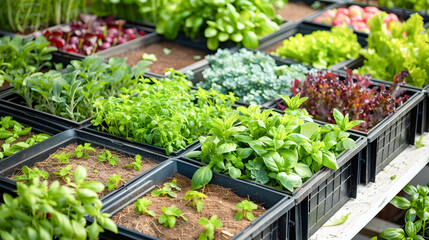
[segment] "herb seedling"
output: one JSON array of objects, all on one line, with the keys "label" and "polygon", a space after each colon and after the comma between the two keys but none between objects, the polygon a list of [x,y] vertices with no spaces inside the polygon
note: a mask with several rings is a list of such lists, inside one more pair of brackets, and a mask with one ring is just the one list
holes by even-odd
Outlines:
[{"label": "herb seedling", "polygon": [[121,178],[122,175],[118,174],[108,178],[110,180],[106,183],[106,187],[108,187],[108,190],[109,192],[112,191],[118,187],[121,181],[124,182],[126,182],[124,181],[126,180]]},{"label": "herb seedling", "polygon": [[70,152],[67,153],[63,152],[60,154],[54,154],[53,153],[52,158],[57,158],[59,163],[69,163],[69,159],[71,154]]},{"label": "herb seedling", "polygon": [[184,199],[188,201],[190,201],[190,206],[191,206],[197,209],[197,212],[201,212],[204,205],[202,198],[207,198],[207,196],[203,193],[197,191],[189,190],[191,191],[187,191],[185,196]]},{"label": "herb seedling", "polygon": [[23,166],[22,171],[23,174],[14,178],[13,180],[18,181],[24,180],[25,181],[30,181],[33,179],[41,177],[45,179],[48,179],[49,177],[49,173],[45,171],[40,170],[36,167],[35,167],[32,169],[27,166]]},{"label": "herb seedling", "polygon": [[416,148],[420,148],[424,146],[425,144],[422,143],[422,140],[423,136],[420,136],[419,140],[417,142],[416,140],[415,146]]},{"label": "herb seedling", "polygon": [[62,178],[67,182],[70,180],[70,176],[73,176],[73,173],[71,172],[72,168],[72,165],[70,164],[65,167],[61,168],[58,172],[54,172],[54,176],[55,175]]},{"label": "herb seedling", "polygon": [[153,54],[143,53],[142,58],[142,60],[146,60],[153,61],[153,62],[157,61],[157,58],[155,54]]},{"label": "herb seedling", "polygon": [[165,55],[167,55],[171,54],[172,50],[168,48],[164,48],[163,51]]},{"label": "herb seedling", "polygon": [[237,203],[236,207],[239,211],[235,214],[234,219],[238,221],[242,219],[244,217],[248,219],[249,221],[253,221],[254,220],[254,216],[252,212],[250,211],[257,209],[258,206],[254,203],[250,201],[246,200],[244,200],[238,203]]},{"label": "herb seedling", "polygon": [[107,161],[113,166],[117,166],[118,164],[118,157],[112,155],[112,153],[108,150],[106,150],[102,152],[97,156],[97,160],[102,162]]},{"label": "herb seedling", "polygon": [[199,223],[201,225],[206,229],[206,232],[201,233],[199,236],[198,240],[213,240],[214,238],[214,232],[215,228],[221,228],[222,226],[222,222],[218,219],[217,215],[213,215],[209,220],[203,217],[200,218]]},{"label": "herb seedling", "polygon": [[156,217],[156,213],[154,211],[150,210],[148,210],[148,206],[152,204],[152,201],[148,199],[144,198],[140,199],[139,199],[133,204],[136,206],[135,211],[138,214],[142,214],[140,215],[147,214],[151,216]]},{"label": "herb seedling", "polygon": [[161,209],[164,214],[160,215],[158,219],[158,223],[162,224],[164,227],[168,227],[173,228],[177,220],[177,217],[181,217],[183,220],[187,222],[188,220],[184,215],[183,217],[182,211],[178,208],[173,205],[174,206],[168,207],[170,208],[162,207]]},{"label": "herb seedling", "polygon": [[160,196],[168,195],[171,197],[176,198],[177,196],[177,194],[172,191],[174,189],[180,191],[181,191],[181,188],[176,184],[177,180],[175,179],[173,179],[171,183],[163,183],[164,187],[153,191],[151,194],[153,196]]},{"label": "herb seedling", "polygon": [[76,148],[74,153],[74,157],[78,159],[84,157],[86,159],[90,158],[89,157],[89,151],[91,151],[95,152],[95,150],[92,146],[91,148],[91,143],[86,143],[83,145],[79,144]]},{"label": "herb seedling", "polygon": [[202,57],[198,55],[196,55],[192,57],[194,58],[192,59],[196,60],[200,60]]},{"label": "herb seedling", "polygon": [[124,168],[129,167],[133,167],[136,171],[140,171],[142,168],[142,164],[141,166],[142,160],[141,154],[140,156],[138,153],[135,157],[135,161],[128,165],[125,165]]}]

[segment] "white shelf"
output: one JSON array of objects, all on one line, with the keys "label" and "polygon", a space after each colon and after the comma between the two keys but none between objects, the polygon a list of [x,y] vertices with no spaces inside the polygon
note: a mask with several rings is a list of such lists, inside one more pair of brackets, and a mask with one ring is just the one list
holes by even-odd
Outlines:
[{"label": "white shelf", "polygon": [[[429,133],[424,133],[422,142],[426,145],[418,149],[414,146],[410,146],[397,157],[376,176],[376,183],[371,183],[366,186],[359,185],[358,188],[357,198],[349,200],[325,225],[329,225],[332,220],[338,219],[347,214],[351,213],[345,223],[337,226],[332,226],[322,227],[314,234],[309,238],[312,240],[323,240],[328,239],[333,240],[337,239],[340,240],[351,239],[369,222],[375,217],[377,213],[383,209],[397,193],[429,163]],[[420,136],[416,137],[417,142]]]}]

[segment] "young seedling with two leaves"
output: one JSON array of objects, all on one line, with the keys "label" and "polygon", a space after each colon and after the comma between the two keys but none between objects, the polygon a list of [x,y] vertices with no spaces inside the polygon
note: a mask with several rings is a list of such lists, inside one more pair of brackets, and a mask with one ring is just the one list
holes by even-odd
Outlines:
[{"label": "young seedling with two leaves", "polygon": [[156,213],[154,211],[150,210],[148,210],[148,206],[152,204],[152,201],[146,198],[141,198],[143,199],[138,199],[134,204],[136,208],[135,207],[135,212],[138,214],[144,215],[142,214],[147,214],[153,217],[156,217]]},{"label": "young seedling with two leaves", "polygon": [[84,157],[84,159],[88,159],[89,157],[89,151],[95,152],[95,150],[92,146],[91,148],[91,143],[84,143],[84,145],[79,144],[76,148],[74,152],[74,157],[77,159]]},{"label": "young seedling with two leaves", "polygon": [[40,170],[36,167],[35,167],[32,169],[27,166],[23,166],[22,169],[22,175],[16,177],[12,180],[18,181],[25,180],[23,181],[28,181],[32,179],[38,178],[42,177],[40,178],[48,179],[49,177],[49,173],[45,171]]},{"label": "young seedling with two leaves", "polygon": [[204,205],[203,198],[207,198],[207,196],[203,193],[197,191],[189,190],[191,191],[187,191],[185,197],[183,198],[187,201],[190,201],[190,206],[191,206],[197,209],[197,212],[201,212],[203,208]]},{"label": "young seedling with two leaves", "polygon": [[176,193],[172,191],[174,189],[178,191],[181,191],[181,189],[177,184],[177,180],[175,179],[173,179],[171,183],[163,183],[164,187],[156,190],[152,191],[151,195],[154,196],[163,196],[167,195],[176,199],[177,195]]},{"label": "young seedling with two leaves", "polygon": [[63,152],[60,154],[54,154],[53,153],[52,158],[56,158],[58,161],[58,163],[69,163],[69,159],[71,154],[70,152],[67,153]]},{"label": "young seedling with two leaves", "polygon": [[187,222],[188,220],[183,214],[181,210],[173,205],[174,206],[168,207],[170,208],[162,207],[161,210],[163,214],[159,216],[158,221],[161,224],[165,227],[168,227],[173,228],[176,222],[178,217],[180,217],[185,221]]},{"label": "young seedling with two leaves", "polygon": [[106,184],[105,186],[107,187],[109,192],[112,191],[118,187],[121,182],[125,182],[126,180],[122,178],[122,175],[118,174],[108,178],[109,180]]},{"label": "young seedling with two leaves", "polygon": [[244,218],[246,218],[250,221],[253,221],[254,219],[254,215],[252,212],[252,210],[256,210],[258,206],[254,203],[250,201],[246,200],[244,200],[238,203],[237,203],[236,207],[239,211],[234,215],[234,219],[238,221]]},{"label": "young seedling with two leaves", "polygon": [[67,167],[62,167],[58,172],[54,172],[54,176],[55,175],[58,177],[62,178],[67,182],[71,181],[70,180],[70,176],[71,178],[73,175],[72,171],[71,173],[72,167],[71,163],[70,165],[65,166]]},{"label": "young seedling with two leaves", "polygon": [[[214,119],[209,123],[212,127],[209,136],[200,138],[201,151],[190,152],[187,157],[199,159],[207,165],[197,170],[192,177],[191,183],[192,189],[198,189],[209,183],[213,175],[213,171],[223,173],[233,178],[248,179],[277,188],[292,192],[310,178],[324,166],[333,169],[338,169],[336,157],[344,151],[355,147],[355,143],[346,131],[360,121],[350,121],[336,110],[334,116],[338,121],[339,125],[329,124],[321,126],[313,122],[311,117],[305,109],[300,109],[300,105],[307,99],[297,96],[285,100],[291,107],[285,110],[284,116],[270,109],[262,111],[259,106],[237,107],[238,111],[230,113],[221,119]],[[240,119],[241,125],[233,126]]]},{"label": "young seedling with two leaves", "polygon": [[213,215],[209,220],[205,218],[204,217],[200,218],[199,223],[201,225],[206,229],[206,232],[201,233],[199,236],[198,240],[213,240],[214,238],[214,231],[216,228],[220,228],[222,227],[222,223],[217,217],[217,215]]},{"label": "young seedling with two leaves", "polygon": [[118,157],[112,155],[112,153],[108,150],[106,150],[102,152],[97,156],[97,160],[102,162],[107,161],[113,166],[117,166],[119,161]]},{"label": "young seedling with two leaves", "polygon": [[135,157],[135,161],[128,165],[125,165],[124,168],[131,167],[135,168],[134,169],[134,170],[139,171],[142,169],[142,164],[141,166],[142,160],[142,159],[141,155],[137,154]]}]

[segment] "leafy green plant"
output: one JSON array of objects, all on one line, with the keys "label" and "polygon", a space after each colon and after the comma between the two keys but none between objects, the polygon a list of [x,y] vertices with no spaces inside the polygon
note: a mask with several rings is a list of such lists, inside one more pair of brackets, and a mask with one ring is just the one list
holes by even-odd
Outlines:
[{"label": "leafy green plant", "polygon": [[239,211],[234,215],[234,219],[238,221],[244,218],[246,218],[250,221],[253,221],[254,219],[254,215],[252,212],[252,210],[256,210],[258,206],[254,203],[250,201],[246,200],[244,200],[238,203],[237,203],[236,207]]},{"label": "leafy green plant", "polygon": [[112,97],[98,101],[95,104],[97,111],[92,122],[95,127],[99,130],[104,131],[116,136],[124,137],[131,140],[148,144],[158,147],[165,148],[166,154],[169,155],[174,151],[186,148],[187,144],[194,142],[198,137],[208,133],[210,126],[204,123],[213,118],[221,116],[226,113],[232,111],[232,106],[236,99],[231,95],[223,95],[213,90],[207,91],[202,89],[192,90],[190,81],[186,79],[185,75],[172,69],[167,69],[166,78],[161,80],[151,79],[141,79],[132,87],[128,89],[122,88],[125,94],[117,98]]},{"label": "leafy green plant", "polygon": [[131,84],[133,80],[139,77],[148,70],[147,66],[152,63],[149,61],[141,61],[135,66],[131,67],[125,63],[126,59],[122,59],[110,58],[108,63],[103,62],[104,58],[93,55],[80,61],[74,60],[68,65],[64,74],[53,70],[43,73],[38,72],[34,73],[30,73],[20,69],[12,72],[4,77],[14,88],[14,92],[20,95],[24,100],[26,105],[31,108],[46,112],[75,121],[81,121],[92,117],[94,112],[94,102],[99,99],[120,95],[120,88]]},{"label": "leafy green plant", "polygon": [[158,223],[159,223],[165,227],[168,227],[173,228],[176,222],[178,217],[180,217],[185,221],[187,222],[188,220],[183,214],[181,210],[173,205],[174,206],[168,207],[170,208],[162,207],[161,210],[163,214],[160,215],[158,219]]},{"label": "leafy green plant", "polygon": [[202,198],[207,198],[207,196],[203,193],[197,191],[189,190],[191,191],[187,191],[185,197],[183,198],[187,201],[190,201],[190,205],[198,210],[197,211],[197,212],[201,212],[204,205]]},{"label": "leafy green plant", "polygon": [[[238,111],[233,112],[221,119],[213,119],[210,124],[212,128],[209,136],[200,138],[201,150],[188,153],[187,157],[200,159],[204,163],[209,165],[200,168],[194,174],[191,181],[192,189],[198,189],[209,183],[213,175],[212,171],[223,173],[233,178],[248,179],[281,189],[285,189],[292,192],[295,188],[299,187],[323,167],[334,169],[338,168],[336,157],[345,150],[355,147],[355,143],[346,131],[354,124],[358,124],[361,122],[349,122],[342,118],[341,125],[328,124],[321,126],[313,122],[306,110],[298,108],[304,99],[297,96],[285,101],[290,105],[283,116],[271,109],[262,111],[258,106],[238,107]],[[239,119],[242,124],[238,126],[233,126]]]},{"label": "leafy green plant", "polygon": [[108,150],[106,150],[102,152],[97,156],[97,160],[102,162],[107,161],[113,166],[117,166],[118,164],[118,157],[112,155],[112,153]]},{"label": "leafy green plant", "polygon": [[425,146],[424,142],[423,144],[422,141],[423,136],[422,135],[419,139],[419,140],[416,141],[415,146],[417,148],[419,148]]},{"label": "leafy green plant", "polygon": [[71,154],[70,152],[63,152],[60,154],[54,154],[53,153],[52,158],[57,158],[59,163],[69,163],[69,159]]},{"label": "leafy green plant", "polygon": [[217,217],[217,215],[213,215],[209,220],[203,217],[200,218],[199,223],[201,225],[206,229],[206,232],[201,233],[199,236],[198,240],[213,240],[214,238],[214,231],[216,228],[220,228],[222,227],[222,223]]},{"label": "leafy green plant", "polygon": [[279,94],[288,95],[292,95],[291,88],[292,84],[295,80],[304,81],[308,70],[305,66],[299,64],[285,65],[277,66],[276,61],[267,54],[260,52],[253,52],[243,48],[238,51],[233,53],[227,49],[218,49],[215,55],[209,55],[205,57],[209,62],[209,67],[202,72],[204,80],[196,85],[205,89],[213,89],[221,93],[226,94],[233,92],[241,100],[247,103],[254,104],[262,104],[274,98]]},{"label": "leafy green plant", "polygon": [[150,210],[148,210],[148,206],[152,204],[152,201],[148,199],[144,198],[140,199],[138,199],[134,204],[136,208],[135,207],[135,212],[138,214],[147,214],[153,217],[156,217],[156,213],[154,211]]},{"label": "leafy green plant", "polygon": [[151,195],[154,196],[163,196],[168,195],[171,197],[176,198],[177,196],[177,194],[171,190],[174,190],[181,191],[181,189],[177,184],[177,180],[173,178],[172,182],[168,183],[163,183],[164,187],[156,190],[152,191]]},{"label": "leafy green plant", "polygon": [[426,14],[428,14],[429,12],[429,2],[428,2],[424,0],[378,0],[379,5],[381,6],[385,6],[389,8],[394,8],[394,7],[398,8],[402,8],[411,9],[417,11],[422,11]]},{"label": "leafy green plant", "polygon": [[126,180],[122,178],[122,175],[118,174],[111,177],[108,177],[109,181],[106,183],[106,187],[107,187],[109,192],[112,191],[118,187],[121,182],[125,182]]},{"label": "leafy green plant", "polygon": [[49,173],[45,171],[40,170],[36,167],[35,167],[32,169],[27,166],[23,166],[22,169],[22,175],[14,177],[13,181],[14,180],[16,181],[20,181],[24,180],[25,181],[40,177],[46,179],[50,178],[49,177]]},{"label": "leafy green plant", "polygon": [[[17,197],[14,198],[8,194],[3,194],[4,203],[0,207],[0,220],[1,224],[0,235],[2,239],[54,239],[54,237],[61,239],[75,239],[79,240],[90,239],[97,239],[100,232],[104,232],[104,229],[117,233],[118,232],[116,224],[110,219],[110,215],[106,213],[101,213],[102,203],[98,198],[97,192],[103,191],[104,187],[100,182],[92,181],[85,181],[87,174],[85,167],[79,166],[74,173],[74,182],[69,182],[67,186],[65,185],[60,186],[59,182],[55,181],[48,187],[48,181],[41,182],[38,177],[28,179],[27,183],[17,182]],[[94,218],[94,222],[90,225],[86,227],[86,214]]]},{"label": "leafy green plant", "polygon": [[137,154],[135,157],[135,161],[128,165],[125,165],[124,168],[128,167],[132,167],[135,169],[133,170],[140,171],[142,168],[142,164],[141,166],[142,160],[142,159],[141,155]]},{"label": "leafy green plant", "polygon": [[[395,196],[390,202],[391,204],[400,209],[407,210],[405,217],[405,228],[390,228],[383,231],[379,236],[386,240],[401,239],[411,240],[414,239],[422,239],[429,236],[429,182],[427,186],[423,186],[417,185],[416,187],[411,185],[406,185],[403,190],[403,191],[411,196],[410,200],[404,197]],[[376,236],[370,239],[373,240],[378,238]]]},{"label": "leafy green plant", "polygon": [[[272,0],[250,1],[224,1],[208,0],[202,1],[184,0],[180,0],[165,5],[161,11],[160,20],[156,26],[156,31],[171,40],[176,38],[180,32],[191,38],[207,38],[207,47],[212,50],[216,50],[221,42],[225,42],[229,40],[234,43],[239,44],[247,48],[257,48],[258,44],[258,38],[278,30],[278,26],[282,21],[279,16],[275,15],[275,8]],[[274,1],[278,3],[282,1]]]},{"label": "leafy green plant", "polygon": [[53,47],[48,47],[49,43],[44,36],[40,36],[34,39],[30,38],[23,39],[21,36],[16,36],[12,38],[5,36],[0,39],[0,56],[3,56],[0,60],[0,85],[1,87],[6,79],[2,76],[10,74],[13,72],[20,71],[24,73],[33,73],[39,71],[43,68],[52,68],[52,64],[50,61],[52,57],[51,53],[57,49]]},{"label": "leafy green plant", "polygon": [[312,32],[311,34],[305,35],[298,33],[291,37],[283,41],[283,45],[278,48],[273,54],[285,58],[290,58],[307,65],[311,65],[319,69],[325,69],[344,60],[358,58],[361,47],[357,40],[357,36],[353,32],[353,30],[346,27],[334,27],[329,31],[322,31],[320,30]]},{"label": "leafy green plant", "polygon": [[62,178],[67,182],[69,182],[71,176],[72,178],[73,174],[71,171],[72,169],[72,165],[70,164],[66,166],[61,168],[58,172],[54,172],[54,176],[55,175],[58,177]]},{"label": "leafy green plant", "polygon": [[84,157],[84,159],[88,159],[89,157],[89,151],[91,151],[95,152],[95,150],[92,146],[91,148],[91,143],[84,143],[84,145],[80,144],[77,146],[74,152],[74,157],[78,159]]},{"label": "leafy green plant", "polygon": [[386,14],[381,14],[376,16],[369,21],[372,33],[368,39],[368,48],[361,50],[360,54],[365,58],[363,66],[357,70],[361,74],[371,74],[374,78],[391,81],[393,80],[394,75],[404,70],[408,71],[409,75],[405,80],[406,83],[418,87],[423,87],[429,83],[429,65],[425,63],[429,56],[429,43],[428,45],[429,33],[424,28],[423,18],[417,14],[413,14],[405,23],[399,24],[390,24],[389,31],[383,25],[383,18]]}]

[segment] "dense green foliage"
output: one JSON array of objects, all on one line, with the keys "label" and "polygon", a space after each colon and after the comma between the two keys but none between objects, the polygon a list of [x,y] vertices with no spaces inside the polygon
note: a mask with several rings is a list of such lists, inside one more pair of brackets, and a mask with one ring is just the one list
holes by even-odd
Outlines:
[{"label": "dense green foliage", "polygon": [[247,103],[254,104],[262,104],[274,98],[279,94],[287,95],[291,95],[291,83],[295,80],[305,81],[308,70],[305,66],[297,64],[289,66],[285,65],[277,66],[275,60],[267,54],[260,52],[253,52],[246,49],[241,49],[237,52],[233,53],[226,49],[224,50],[220,49],[213,55],[205,56],[209,63],[209,67],[203,71],[204,81],[199,83],[198,86],[205,89],[211,88],[224,94],[232,92],[241,100]]},{"label": "dense green foliage", "polygon": [[404,70],[408,70],[409,76],[404,80],[409,84],[418,87],[423,87],[429,83],[429,33],[423,28],[423,19],[419,14],[414,14],[404,23],[400,25],[394,24],[390,24],[390,32],[386,29],[383,23],[384,14],[380,14],[370,20],[370,24],[372,32],[368,39],[368,48],[361,51],[361,53],[365,59],[364,64],[359,70],[359,74],[370,74],[375,78],[392,81],[394,75]]},{"label": "dense green foliage", "polygon": [[311,65],[319,69],[325,69],[345,60],[357,58],[359,55],[359,51],[361,47],[357,40],[357,38],[352,29],[345,27],[334,27],[329,31],[323,31],[319,30],[309,34],[305,35],[298,33],[291,37],[283,41],[283,45],[278,48],[273,54],[285,58],[290,58],[307,65]]},{"label": "dense green foliage", "polygon": [[105,131],[113,135],[127,138],[131,140],[149,144],[166,149],[166,153],[169,154],[176,150],[184,149],[186,145],[193,142],[203,135],[208,133],[210,126],[208,123],[211,119],[220,117],[232,111],[232,105],[236,99],[233,95],[223,95],[213,90],[207,91],[202,89],[194,90],[191,89],[191,84],[184,75],[171,69],[167,69],[166,78],[162,80],[140,78],[131,89],[121,89],[129,95],[123,95],[97,101],[95,105],[97,110],[94,116],[96,118],[91,122],[100,130]]},{"label": "dense green foliage", "polygon": [[[208,165],[196,171],[191,181],[193,189],[198,189],[209,183],[212,177],[212,171],[223,173],[235,178],[248,179],[281,189],[286,189],[291,192],[325,166],[332,169],[338,169],[336,157],[345,150],[355,147],[355,143],[346,131],[357,125],[360,121],[349,122],[348,116],[344,117],[339,111],[334,111],[334,117],[338,125],[329,124],[322,127],[312,121],[306,110],[298,108],[307,98],[299,98],[299,94],[295,97],[285,99],[288,106],[283,117],[271,109],[262,111],[258,106],[242,107],[221,119],[213,119],[211,125],[210,136],[201,138],[201,151],[191,152],[186,156],[199,159]],[[241,125],[234,127],[234,123],[240,119]]]},{"label": "dense green foliage", "polygon": [[423,11],[427,14],[429,11],[429,2],[426,0],[378,0],[379,5],[381,6],[385,6],[389,8],[395,8],[393,7],[400,8],[411,9],[417,11]]}]

